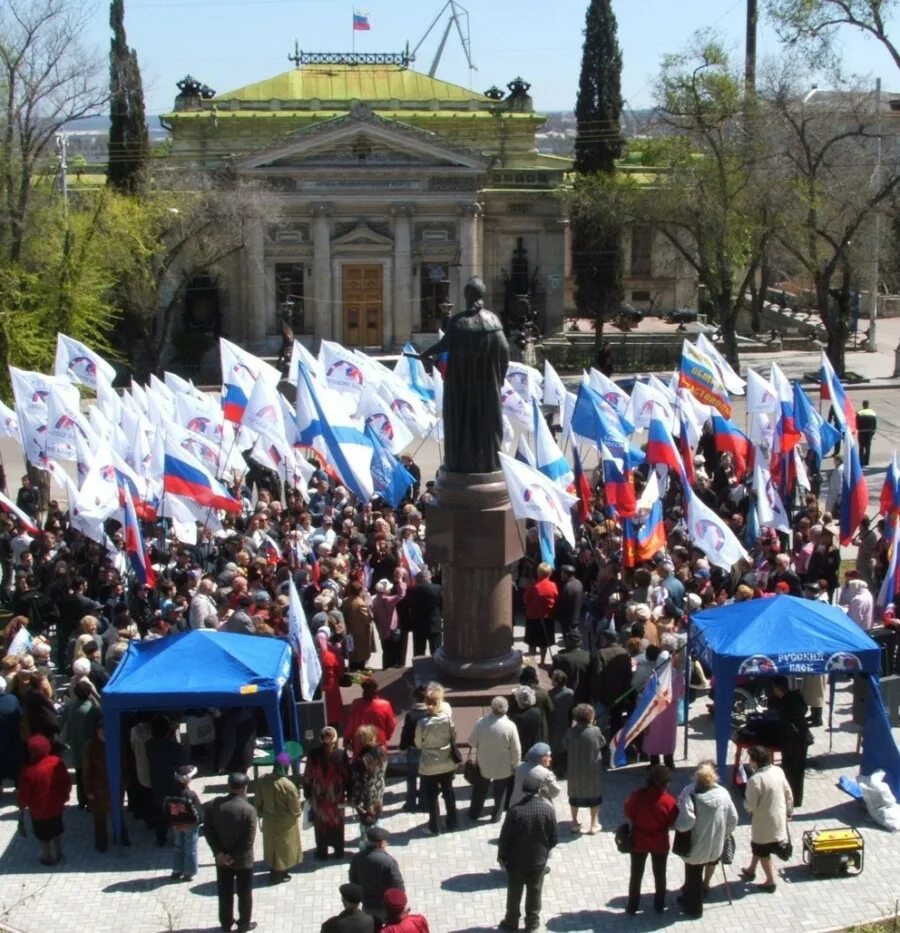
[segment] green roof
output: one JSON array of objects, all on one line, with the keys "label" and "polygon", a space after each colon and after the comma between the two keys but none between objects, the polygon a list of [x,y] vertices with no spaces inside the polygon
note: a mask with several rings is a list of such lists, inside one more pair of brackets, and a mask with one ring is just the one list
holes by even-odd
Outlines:
[{"label": "green roof", "polygon": [[324,101],[408,101],[475,102],[491,104],[490,98],[469,89],[422,74],[399,65],[368,65],[325,64],[321,65],[305,65],[271,78],[215,96],[218,102],[236,99],[248,102],[265,102],[275,99],[283,101],[307,101],[313,99]]},{"label": "green roof", "polygon": [[[348,111],[330,109],[313,111],[292,109],[266,110],[230,110],[226,108],[213,110],[213,109],[174,111],[163,115],[165,119],[231,119],[264,121],[272,119],[301,119],[320,122],[345,116]],[[381,117],[402,122],[412,120],[452,120],[459,123],[468,120],[486,121],[493,118],[493,114],[486,111],[467,111],[391,110],[375,109],[374,112]],[[503,120],[541,122],[544,118],[531,113],[507,112],[502,114]],[[567,162],[572,161],[561,157],[554,157]]]}]

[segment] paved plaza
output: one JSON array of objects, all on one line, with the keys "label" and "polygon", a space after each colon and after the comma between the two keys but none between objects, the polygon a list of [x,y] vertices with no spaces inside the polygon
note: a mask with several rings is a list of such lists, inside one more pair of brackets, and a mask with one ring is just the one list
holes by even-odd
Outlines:
[{"label": "paved plaza", "polygon": [[[790,863],[777,863],[779,887],[774,895],[753,892],[738,879],[738,870],[749,861],[749,823],[742,813],[735,864],[728,871],[727,891],[720,871],[703,920],[682,921],[674,899],[683,875],[679,858],[669,860],[669,910],[660,917],[651,911],[649,867],[640,915],[624,915],[629,860],[616,851],[611,833],[621,821],[624,798],[643,781],[644,765],[606,774],[601,834],[576,837],[569,832],[566,792],[556,801],[561,836],[544,889],[543,926],[548,931],[652,930],[677,925],[700,932],[727,929],[823,931],[893,914],[900,889],[900,839],[877,827],[860,807],[835,786],[840,775],[857,775],[856,736],[850,725],[850,686],[843,684],[838,688],[834,732],[817,728],[807,771],[805,803],[792,824],[795,855]],[[152,832],[131,822],[133,845],[100,854],[94,851],[90,814],[71,806],[66,812],[65,863],[57,871],[40,866],[36,840],[18,836],[14,800],[8,789],[0,800],[0,926],[25,933],[108,931],[138,933],[217,930],[215,874],[209,848],[200,840],[200,872],[191,883],[173,884],[169,879],[172,851],[155,847]],[[434,933],[477,933],[495,929],[504,912],[505,876],[495,862],[499,826],[485,819],[473,826],[465,816],[470,789],[459,776],[455,785],[463,814],[458,831],[432,839],[425,834],[425,816],[402,812],[404,781],[394,776],[387,791],[385,825],[392,833],[390,850],[400,862],[412,908],[425,914]],[[317,933],[323,920],[341,909],[337,887],[347,879],[348,858],[319,864],[312,855],[312,831],[304,833],[305,860],[289,883],[270,887],[258,838],[254,917],[264,933],[286,931]],[[868,474],[874,512],[886,462],[900,434],[899,382],[890,379],[900,322],[882,322],[879,354],[848,354],[848,368],[873,378],[871,387],[849,390],[856,405],[868,397],[879,415],[879,429]],[[816,879],[801,861],[801,832],[811,828],[857,826],[866,838],[865,870],[858,878]],[[672,790],[676,793],[687,783],[693,764],[714,756],[711,719],[702,696],[691,705],[688,761],[681,759],[682,729]],[[790,378],[818,368],[818,355],[796,353],[777,358]],[[205,769],[194,781],[205,799],[224,792],[224,780]],[[425,478],[433,472],[439,457],[436,445],[426,445],[418,458]],[[1,445],[11,486],[16,481],[19,460],[8,442]],[[767,358],[753,356],[743,362],[766,371]],[[349,823],[348,839],[356,837],[357,824]]]}]

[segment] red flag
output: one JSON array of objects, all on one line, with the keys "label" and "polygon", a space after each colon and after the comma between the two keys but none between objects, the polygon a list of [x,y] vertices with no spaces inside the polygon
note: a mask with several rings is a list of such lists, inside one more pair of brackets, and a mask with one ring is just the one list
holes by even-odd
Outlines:
[{"label": "red flag", "polygon": [[578,498],[577,514],[580,523],[585,524],[590,517],[592,496],[591,489],[584,472],[580,456],[577,447],[573,444],[574,493]]}]

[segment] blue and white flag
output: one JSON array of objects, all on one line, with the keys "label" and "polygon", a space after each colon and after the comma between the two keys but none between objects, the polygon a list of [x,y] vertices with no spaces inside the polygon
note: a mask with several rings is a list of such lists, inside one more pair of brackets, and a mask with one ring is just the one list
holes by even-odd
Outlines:
[{"label": "blue and white flag", "polygon": [[632,713],[622,728],[613,738],[611,744],[612,758],[615,768],[627,765],[626,748],[673,702],[672,662],[669,658],[654,671],[646,685]]},{"label": "blue and white flag", "polygon": [[435,398],[435,390],[434,383],[428,375],[422,362],[416,358],[417,350],[412,343],[407,342],[402,349],[400,358],[395,365],[393,372],[406,386],[425,402],[433,402]]},{"label": "blue and white flag", "polygon": [[537,399],[531,398],[533,427],[535,443],[535,466],[546,476],[565,489],[573,480],[575,474],[555,440],[541,412]]},{"label": "blue and white flag", "polygon": [[341,403],[328,404],[330,417],[326,418],[321,396],[327,399],[328,391],[316,387],[306,367],[300,363],[296,401],[297,443],[315,450],[336,472],[344,484],[361,502],[366,502],[372,497],[374,490],[370,467],[373,451],[371,442],[353,421],[345,414]]},{"label": "blue and white flag", "polygon": [[302,700],[310,702],[322,679],[321,663],[313,641],[300,598],[293,580],[289,578],[288,594],[289,598],[288,615],[288,640],[296,657],[299,657],[299,686]]}]

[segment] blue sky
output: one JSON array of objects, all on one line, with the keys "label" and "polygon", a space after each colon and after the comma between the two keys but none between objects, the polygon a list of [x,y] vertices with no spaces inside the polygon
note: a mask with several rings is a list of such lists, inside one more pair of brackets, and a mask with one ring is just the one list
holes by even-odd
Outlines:
[{"label": "blue sky", "polygon": [[[159,113],[171,108],[176,93],[175,82],[189,72],[221,93],[293,68],[286,58],[298,38],[301,49],[316,51],[349,51],[353,3],[346,0],[125,0],[128,43],[136,49],[143,74],[148,113]],[[576,95],[586,0],[463,0],[469,9],[473,59],[477,69],[471,77],[456,37],[452,34],[436,76],[482,90],[494,84],[502,87],[518,74],[530,82],[538,109],[573,109]],[[662,55],[684,49],[695,31],[709,26],[719,30],[738,58],[743,56],[744,0],[618,0],[614,3],[623,55],[623,94],[632,108],[648,107]],[[356,33],[356,51],[401,51],[407,38],[414,47],[442,6],[445,0],[363,0],[355,5],[371,14],[372,31]],[[886,89],[900,91],[900,75],[882,48],[847,31],[841,33],[845,66],[851,73],[884,79]],[[87,28],[89,43],[105,54],[109,43],[108,4],[100,0]],[[435,29],[420,51],[415,68],[428,72],[437,45],[439,29]],[[779,49],[770,28],[762,24],[759,54],[773,54]],[[900,38],[900,21],[894,31]]]}]

